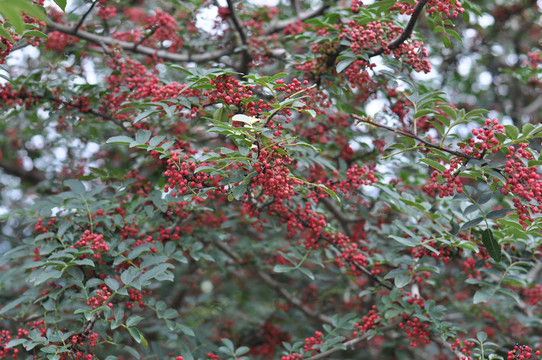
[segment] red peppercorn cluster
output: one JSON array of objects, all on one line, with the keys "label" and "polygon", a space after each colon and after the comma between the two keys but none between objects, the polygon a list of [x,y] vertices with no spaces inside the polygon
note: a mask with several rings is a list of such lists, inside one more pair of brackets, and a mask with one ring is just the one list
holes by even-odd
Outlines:
[{"label": "red peppercorn cluster", "polygon": [[404,42],[392,50],[388,47],[390,42],[402,33],[402,28],[390,22],[373,21],[361,26],[356,20],[351,20],[341,30],[339,36],[339,40],[347,40],[351,43],[350,48],[356,54],[381,52],[385,55],[393,54],[396,58],[405,58],[405,62],[411,65],[415,71],[428,73],[431,69],[429,61],[424,60],[428,55],[423,43],[416,40],[411,41],[410,43]]},{"label": "red peppercorn cluster", "polygon": [[[427,13],[431,15],[437,13],[443,17],[450,18],[455,18],[465,11],[460,1],[446,0],[429,0],[426,5]],[[415,6],[418,4],[419,0],[413,2],[403,1],[398,1],[390,10],[398,10],[402,14],[412,15],[414,11]]]},{"label": "red peppercorn cluster", "polygon": [[[92,297],[87,301],[87,305],[92,307],[92,309],[95,309],[103,305],[107,300],[108,302],[110,295],[111,297],[111,293],[105,284],[103,284],[98,287],[101,289],[96,291],[96,295]],[[110,302],[106,305],[111,308],[113,307],[113,304]]]},{"label": "red peppercorn cluster", "polygon": [[434,258],[437,262],[442,261],[445,265],[450,261],[451,251],[450,247],[444,246],[438,248],[440,243],[436,241],[427,241],[427,237],[422,237],[420,241],[431,247],[438,250],[438,254],[423,246],[415,247],[409,249],[414,259],[419,259],[425,256],[429,256]]},{"label": "red peppercorn cluster", "polygon": [[294,352],[294,353],[291,354],[286,356],[282,356],[281,359],[282,360],[299,360],[303,358],[303,356],[302,354],[298,354]]},{"label": "red peppercorn cluster", "polygon": [[462,353],[466,355],[467,356],[462,357],[463,360],[471,360],[473,359],[469,356],[472,352],[471,349],[475,347],[476,344],[473,342],[469,342],[467,339],[462,342],[457,338],[456,337],[455,341],[450,344],[453,351],[458,350]]},{"label": "red peppercorn cluster", "polygon": [[53,226],[56,222],[56,217],[55,219],[54,217],[49,219],[46,225],[43,225],[43,219],[41,218],[40,217],[34,227],[34,230],[39,233],[39,232],[43,233],[46,233],[51,230],[49,228]]},{"label": "red peppercorn cluster", "polygon": [[[197,168],[208,165],[207,163],[202,163],[198,164],[190,159],[188,154],[181,158],[181,153],[178,151],[171,151],[170,157],[167,161],[167,168],[164,172],[164,174],[168,179],[168,183],[164,187],[165,192],[172,190],[171,196],[183,195],[191,191],[195,194],[206,186],[211,186],[223,189],[223,186],[219,185],[221,178],[203,172],[195,173]],[[217,190],[217,194],[222,191]]]},{"label": "red peppercorn cluster", "polygon": [[114,18],[117,16],[117,12],[115,7],[113,6],[105,6],[101,4],[99,4],[99,8],[97,12],[97,17],[98,15],[101,19],[106,20]]},{"label": "red peppercorn cluster", "polygon": [[[464,161],[464,158],[456,157],[451,159],[447,169],[442,173],[435,169],[431,174],[430,179],[431,182],[423,186],[423,191],[430,196],[434,196],[438,193],[439,197],[442,198],[446,196],[452,196],[456,193],[463,193],[463,185],[460,178],[457,176],[460,168]],[[440,179],[445,180],[441,183]]]},{"label": "red peppercorn cluster", "polygon": [[252,179],[251,188],[261,187],[266,196],[275,197],[275,201],[281,203],[286,200],[291,200],[292,196],[295,192],[294,187],[304,183],[290,177],[290,170],[288,166],[293,162],[289,156],[281,154],[277,145],[273,145],[270,149],[261,149],[258,153],[257,161],[252,166],[254,170],[259,174]]},{"label": "red peppercorn cluster", "polygon": [[250,351],[250,355],[258,358],[267,359],[276,359],[275,354],[276,350],[281,347],[282,343],[290,341],[291,338],[289,334],[280,330],[278,326],[269,322],[265,322],[264,325],[259,328],[256,333],[258,340],[261,340],[258,345],[251,347]]},{"label": "red peppercorn cluster", "polygon": [[75,346],[79,346],[83,347],[87,345],[86,341],[88,341],[88,346],[92,347],[96,347],[98,340],[99,336],[98,333],[94,333],[93,330],[89,330],[89,331],[88,335],[84,336],[81,334],[76,335],[72,335],[70,339],[71,343]]},{"label": "red peppercorn cluster", "polygon": [[532,306],[536,306],[540,304],[542,304],[542,285],[538,284],[537,283],[534,287],[525,289],[522,290],[522,293],[525,298],[524,301],[528,304]]},{"label": "red peppercorn cluster", "polygon": [[48,38],[45,42],[45,49],[48,50],[60,52],[64,52],[65,48],[70,44],[75,44],[79,42],[79,38],[57,31],[53,31],[48,33]]},{"label": "red peppercorn cluster", "polygon": [[538,358],[541,354],[540,350],[534,351],[529,346],[516,344],[513,350],[509,351],[506,359],[509,360],[519,360],[534,359],[538,359]]},{"label": "red peppercorn cluster", "polygon": [[375,327],[380,325],[379,321],[381,318],[376,309],[376,306],[373,305],[371,310],[369,311],[367,315],[363,317],[361,323],[355,323],[354,327],[358,329],[359,330],[353,332],[354,336],[365,333],[370,330],[375,328]]},{"label": "red peppercorn cluster", "polygon": [[307,353],[311,352],[313,356],[316,355],[316,351],[320,350],[318,349],[320,348],[316,345],[320,345],[323,344],[322,337],[323,334],[319,331],[315,331],[315,335],[312,337],[305,338],[304,352]]},{"label": "red peppercorn cluster", "polygon": [[85,247],[89,246],[95,252],[92,256],[96,259],[100,259],[102,253],[109,251],[109,245],[105,242],[103,234],[96,234],[87,229],[76,243],[76,247]]},{"label": "red peppercorn cluster", "polygon": [[402,320],[398,325],[400,329],[404,331],[407,335],[410,342],[410,346],[415,347],[423,347],[431,342],[430,339],[430,335],[428,331],[429,325],[426,323],[422,323],[417,317],[413,317],[405,313],[402,318]]},{"label": "red peppercorn cluster", "polygon": [[524,164],[530,160],[534,160],[534,157],[528,149],[528,143],[521,143],[517,149],[513,146],[508,147],[509,153],[506,157],[508,159],[505,165],[504,172],[507,176],[506,181],[501,190],[501,194],[508,195],[510,192],[516,196],[512,200],[519,216],[520,222],[524,227],[527,227],[527,221],[532,221],[534,215],[542,212],[542,183],[540,174],[538,174],[535,166],[528,167]]},{"label": "red peppercorn cluster", "polygon": [[498,119],[486,119],[485,123],[485,127],[477,129],[473,129],[472,134],[476,137],[470,139],[468,144],[460,144],[460,148],[465,154],[477,158],[482,158],[486,152],[490,151],[494,153],[498,152],[501,148],[498,146],[499,140],[495,136],[496,133],[503,133],[505,127],[499,123]]}]

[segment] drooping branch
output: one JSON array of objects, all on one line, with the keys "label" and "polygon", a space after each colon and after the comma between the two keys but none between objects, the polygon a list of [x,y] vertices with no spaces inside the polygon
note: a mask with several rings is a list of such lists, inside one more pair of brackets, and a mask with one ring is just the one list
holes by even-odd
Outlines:
[{"label": "drooping branch", "polygon": [[103,36],[92,33],[54,22],[50,22],[48,25],[48,31],[57,31],[80,38],[100,46],[104,45],[117,46],[127,51],[144,55],[156,57],[171,62],[194,62],[199,63],[218,60],[222,57],[229,54],[233,51],[231,48],[206,52],[201,54],[194,54],[188,53],[186,54],[172,53],[165,50],[160,50],[146,46],[136,46],[137,43],[118,40],[112,37]]},{"label": "drooping branch", "polygon": [[[380,285],[389,290],[392,290],[392,286],[391,286],[380,279],[364,267],[357,263],[353,261],[348,261],[351,266],[354,266],[357,270],[362,272],[375,281]],[[321,234],[318,234],[318,240],[324,241],[330,245],[337,250],[340,251],[340,250],[336,243],[327,237]],[[309,227],[307,222],[295,211],[289,207],[287,207],[288,211],[292,214],[302,223],[305,228]]]},{"label": "drooping branch", "polygon": [[330,6],[326,1],[321,6],[315,9],[299,13],[297,17],[292,18],[285,20],[280,20],[273,23],[266,29],[265,34],[268,35],[281,31],[289,25],[293,25],[298,21],[304,21],[315,17],[323,14]]},{"label": "drooping branch", "polygon": [[369,56],[371,57],[383,54],[387,49],[392,50],[397,48],[411,36],[414,29],[415,25],[421,14],[423,9],[429,0],[421,0],[415,7],[410,19],[406,26],[398,37],[391,41],[386,48],[382,47]]},{"label": "drooping branch", "polygon": [[[365,333],[365,334],[350,340],[343,343],[346,347],[348,349],[352,350],[356,344],[357,344],[370,338],[375,334],[369,333]],[[308,358],[305,360],[313,360],[324,359],[335,353],[341,351],[345,351],[341,348],[333,348]],[[380,331],[385,332],[392,329],[397,327],[397,324],[390,324],[379,328]]]},{"label": "drooping branch", "polygon": [[[332,319],[328,316],[314,311],[305,306],[301,300],[292,295],[279,283],[273,279],[266,273],[256,270],[255,273],[260,279],[274,290],[289,303],[300,310],[309,317],[326,324],[332,325]],[[242,262],[242,258],[236,253],[225,243],[218,241],[213,243],[215,246],[233,260],[237,262]]]},{"label": "drooping branch", "polygon": [[365,123],[372,126],[385,129],[394,133],[411,138],[421,143],[425,146],[431,148],[437,149],[444,152],[463,158],[466,160],[472,160],[477,159],[462,152],[449,149],[432,143],[416,135],[394,128],[381,124],[374,122],[370,119],[366,119],[356,114],[352,114],[352,117],[358,121],[358,123]]}]

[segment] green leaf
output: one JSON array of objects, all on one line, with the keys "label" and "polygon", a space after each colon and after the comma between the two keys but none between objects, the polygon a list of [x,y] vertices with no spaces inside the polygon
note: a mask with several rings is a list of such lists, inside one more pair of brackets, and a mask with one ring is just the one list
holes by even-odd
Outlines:
[{"label": "green leaf", "polygon": [[486,217],[488,219],[499,219],[504,217],[510,212],[515,210],[510,208],[504,208],[506,209],[501,209],[492,211],[487,214]]},{"label": "green leaf", "polygon": [[54,2],[63,10],[61,11],[65,11],[66,6],[67,2],[67,0],[54,0]]},{"label": "green leaf", "polygon": [[410,282],[411,278],[410,274],[406,273],[402,273],[395,277],[394,282],[394,283],[397,288],[401,288],[405,286]]},{"label": "green leaf", "polygon": [[523,136],[527,136],[528,135],[534,130],[535,126],[533,124],[529,123],[525,123],[522,128],[522,132]]},{"label": "green leaf", "polygon": [[306,268],[300,267],[299,270],[305,275],[312,280],[316,279],[315,278],[314,275],[310,270]]},{"label": "green leaf", "polygon": [[314,184],[314,185],[322,190],[332,197],[338,202],[341,203],[340,199],[334,191],[326,187],[325,185],[321,184]]},{"label": "green leaf", "polygon": [[110,278],[106,278],[104,282],[111,290],[116,291],[119,289],[119,284],[117,280]]},{"label": "green leaf", "polygon": [[442,173],[445,172],[446,168],[446,167],[436,161],[430,159],[424,158],[426,159],[420,159],[420,162],[422,162],[434,168]]},{"label": "green leaf", "polygon": [[23,33],[23,36],[28,37],[39,37],[44,39],[48,39],[48,36],[42,32],[37,30],[28,30]]},{"label": "green leaf", "polygon": [[136,342],[142,344],[145,349],[148,347],[148,343],[147,341],[142,335],[137,328],[135,328],[127,327],[128,330],[130,334],[134,339]]},{"label": "green leaf", "polygon": [[482,241],[487,250],[489,254],[495,261],[500,262],[502,258],[501,249],[492,232],[491,229],[485,229],[482,233]]},{"label": "green leaf", "polygon": [[154,267],[146,272],[141,276],[141,281],[145,281],[158,277],[163,274],[170,268],[174,267],[175,266],[169,263],[163,263],[159,265],[155,267]]},{"label": "green leaf", "polygon": [[247,189],[247,185],[238,185],[240,186],[236,186],[233,190],[234,199],[239,200],[242,198],[245,193]]},{"label": "green leaf", "polygon": [[149,130],[139,130],[136,135],[135,140],[136,143],[139,144],[144,144],[149,140],[152,135],[152,132]]},{"label": "green leaf", "polygon": [[242,122],[251,126],[256,123],[260,121],[261,119],[250,116],[248,116],[241,114],[237,114],[232,117],[233,122],[234,121],[237,121]]},{"label": "green leaf", "polygon": [[126,326],[130,327],[135,326],[144,319],[142,316],[136,315],[132,315],[134,316],[130,316],[126,321]]},{"label": "green leaf", "polygon": [[519,134],[519,130],[516,126],[512,125],[505,125],[505,134],[510,138],[513,140],[517,139],[517,138]]},{"label": "green leaf", "polygon": [[273,272],[281,273],[285,272],[289,272],[296,269],[294,268],[296,267],[285,265],[275,265],[273,269]]},{"label": "green leaf", "polygon": [[476,304],[483,302],[487,302],[491,297],[491,294],[485,290],[478,290],[474,295],[473,299],[473,303]]},{"label": "green leaf", "polygon": [[110,138],[105,142],[108,143],[114,143],[128,145],[133,142],[133,139],[132,138],[125,135],[120,135],[122,136],[115,136]]},{"label": "green leaf", "polygon": [[465,230],[477,225],[481,222],[483,221],[483,217],[478,217],[474,219],[469,221],[468,221],[461,226],[460,231]]},{"label": "green leaf", "polygon": [[343,71],[355,61],[357,61],[356,60],[355,56],[354,58],[347,58],[338,62],[336,66],[336,71],[338,74],[342,72]]},{"label": "green leaf", "polygon": [[84,186],[82,182],[77,180],[70,179],[65,181],[64,180],[64,185],[68,186],[73,192],[78,194],[81,195],[85,194],[86,192],[85,186]]},{"label": "green leaf", "polygon": [[477,339],[481,342],[485,342],[487,339],[487,334],[484,332],[478,332],[477,335]]}]

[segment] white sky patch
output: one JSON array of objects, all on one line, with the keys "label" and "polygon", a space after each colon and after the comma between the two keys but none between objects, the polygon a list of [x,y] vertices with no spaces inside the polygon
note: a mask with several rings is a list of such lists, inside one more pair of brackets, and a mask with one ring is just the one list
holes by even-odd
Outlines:
[{"label": "white sky patch", "polygon": [[84,58],[82,61],[82,66],[85,72],[85,74],[86,80],[88,84],[96,84],[97,82],[97,76],[95,70],[94,61]]},{"label": "white sky patch", "polygon": [[67,157],[67,152],[65,148],[62,148],[58,147],[52,150],[55,155],[55,158],[60,161],[64,161]]},{"label": "white sky patch", "polygon": [[459,61],[458,67],[457,69],[458,73],[462,76],[467,76],[471,70],[473,62],[472,58],[468,57],[462,57]]},{"label": "white sky patch", "polygon": [[385,102],[379,99],[375,99],[377,100],[373,100],[366,104],[365,109],[367,115],[373,117],[378,113],[382,111],[385,105]]},{"label": "white sky patch", "polygon": [[85,148],[83,151],[82,156],[88,158],[89,158],[94,154],[99,151],[100,147],[97,143],[92,142],[88,142],[90,143],[87,143]]},{"label": "white sky patch", "polygon": [[485,14],[477,18],[477,21],[479,25],[483,28],[485,28],[494,24],[494,17],[488,14]]},{"label": "white sky patch", "polygon": [[211,31],[213,28],[218,16],[218,7],[214,6],[209,7],[204,9],[198,12],[196,16],[196,27],[203,30],[207,31]]},{"label": "white sky patch", "polygon": [[484,71],[480,73],[478,77],[478,85],[483,89],[488,89],[492,83],[493,78],[491,74],[487,71]]}]

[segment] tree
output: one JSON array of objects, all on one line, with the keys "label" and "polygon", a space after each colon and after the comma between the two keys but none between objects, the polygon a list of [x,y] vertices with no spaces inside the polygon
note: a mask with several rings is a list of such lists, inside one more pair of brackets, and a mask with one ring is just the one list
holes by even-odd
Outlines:
[{"label": "tree", "polygon": [[57,0],[53,3],[0,0],[1,119],[0,158],[2,248],[0,358],[41,359],[396,359],[540,359],[542,324],[541,239],[542,185],[540,164],[542,57],[540,4],[534,0],[460,2],[456,0],[276,1],[270,6],[253,1],[225,1]]}]

